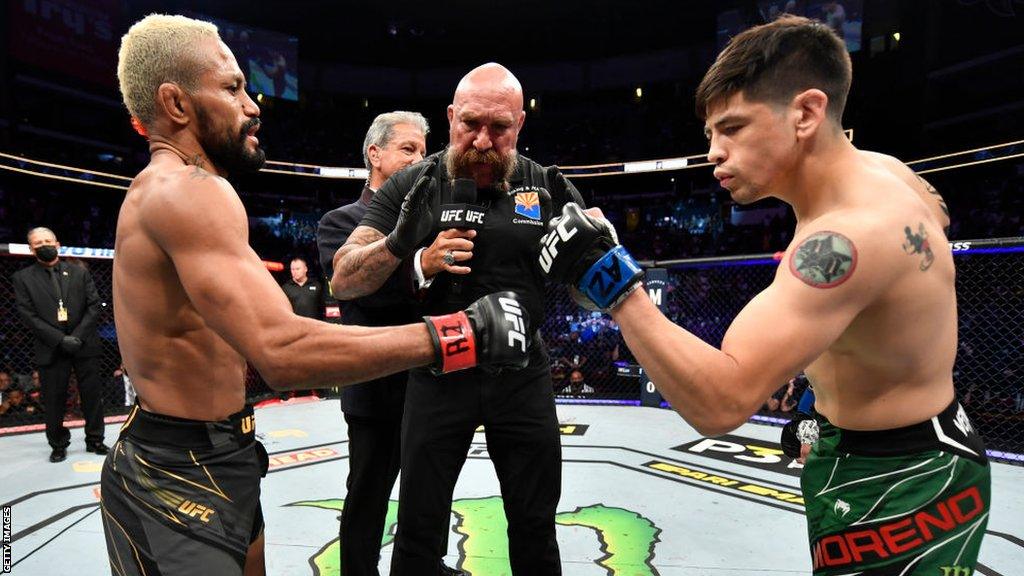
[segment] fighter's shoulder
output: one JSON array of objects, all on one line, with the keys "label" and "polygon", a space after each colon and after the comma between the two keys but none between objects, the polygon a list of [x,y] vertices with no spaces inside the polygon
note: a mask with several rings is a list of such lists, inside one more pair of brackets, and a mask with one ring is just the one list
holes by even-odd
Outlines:
[{"label": "fighter's shoulder", "polygon": [[784,263],[791,274],[807,285],[818,288],[835,288],[845,284],[853,286],[867,282],[871,283],[890,272],[889,260],[895,256],[890,245],[898,232],[896,220],[887,214],[879,216],[864,210],[850,208],[831,212],[816,219],[800,229],[786,253]]},{"label": "fighter's shoulder", "polygon": [[227,180],[196,165],[177,165],[172,167],[162,166],[149,166],[136,177],[133,187],[139,192],[143,192],[143,200],[153,204],[162,204],[166,202],[172,202],[176,204],[185,204],[187,199],[190,205],[198,204],[200,209],[207,199],[214,201],[228,199],[237,199],[237,194]]},{"label": "fighter's shoulder", "polygon": [[139,220],[147,228],[162,228],[168,226],[179,228],[204,227],[219,221],[221,226],[234,224],[236,220],[244,220],[245,211],[240,199],[234,189],[227,180],[197,166],[183,165],[159,170],[148,169],[139,175],[143,180],[135,192],[140,195],[137,207]]}]

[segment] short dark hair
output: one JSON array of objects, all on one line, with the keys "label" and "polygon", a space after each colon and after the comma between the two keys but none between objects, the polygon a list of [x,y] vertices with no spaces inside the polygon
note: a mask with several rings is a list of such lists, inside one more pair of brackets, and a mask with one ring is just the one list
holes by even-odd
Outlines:
[{"label": "short dark hair", "polygon": [[739,92],[747,99],[755,102],[786,103],[797,93],[814,88],[822,90],[828,97],[827,114],[840,124],[852,76],[852,65],[843,40],[826,24],[803,17],[784,15],[773,22],[751,28],[732,38],[705,75],[696,92],[696,111],[699,118],[706,119],[708,107]]},{"label": "short dark hair", "polygon": [[297,261],[301,262],[308,267],[308,263],[305,259],[305,258],[298,256],[292,258],[289,262],[289,263],[293,263]]}]

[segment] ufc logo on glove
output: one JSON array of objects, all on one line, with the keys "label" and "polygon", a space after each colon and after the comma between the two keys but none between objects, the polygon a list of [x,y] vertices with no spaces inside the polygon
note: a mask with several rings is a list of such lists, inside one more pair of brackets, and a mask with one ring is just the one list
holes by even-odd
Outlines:
[{"label": "ufc logo on glove", "polygon": [[505,317],[511,324],[508,331],[508,347],[515,348],[517,342],[519,348],[522,352],[526,352],[527,346],[525,322],[524,322],[522,310],[518,302],[510,298],[501,297],[499,302]]},{"label": "ufc logo on glove", "polygon": [[553,230],[545,235],[542,239],[542,247],[539,262],[544,272],[549,274],[551,266],[558,254],[558,247],[559,242],[565,242],[572,238],[577,232],[577,230],[568,219],[563,218]]}]

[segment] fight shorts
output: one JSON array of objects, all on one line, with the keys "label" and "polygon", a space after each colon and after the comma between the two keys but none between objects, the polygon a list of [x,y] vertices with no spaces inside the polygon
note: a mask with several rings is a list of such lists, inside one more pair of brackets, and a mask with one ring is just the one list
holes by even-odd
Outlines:
[{"label": "fight shorts", "polygon": [[989,514],[991,486],[990,471],[982,439],[975,432],[962,407],[955,401],[940,414],[918,424],[884,431],[854,431],[837,428],[819,416],[820,438],[813,446],[802,473],[801,483],[805,502],[813,570],[816,576],[860,575],[871,576],[973,574]]},{"label": "fight shorts", "polygon": [[267,472],[268,456],[261,443],[256,441],[253,409],[248,407],[222,421],[210,422],[184,419],[154,414],[135,406],[122,428],[119,439],[106,458],[101,475],[101,508],[111,574],[156,576],[201,574],[242,575],[248,547],[262,533],[263,517],[259,501],[260,479]]}]

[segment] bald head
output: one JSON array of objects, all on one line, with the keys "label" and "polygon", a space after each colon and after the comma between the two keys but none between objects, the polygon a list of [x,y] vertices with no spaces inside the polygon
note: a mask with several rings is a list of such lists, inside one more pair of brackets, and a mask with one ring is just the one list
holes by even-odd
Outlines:
[{"label": "bald head", "polygon": [[468,73],[460,80],[454,95],[453,104],[457,106],[469,99],[479,97],[483,97],[506,103],[513,109],[517,111],[523,111],[523,91],[520,82],[508,69],[497,63],[492,62],[479,66]]},{"label": "bald head", "polygon": [[450,128],[449,153],[446,160],[449,175],[456,178],[473,178],[479,187],[507,186],[507,181],[514,169],[518,134],[525,120],[522,86],[512,73],[500,64],[488,63],[473,69],[458,83],[453,100],[447,111]]}]

